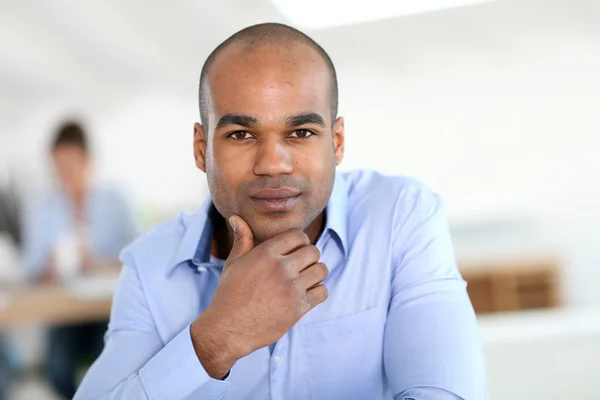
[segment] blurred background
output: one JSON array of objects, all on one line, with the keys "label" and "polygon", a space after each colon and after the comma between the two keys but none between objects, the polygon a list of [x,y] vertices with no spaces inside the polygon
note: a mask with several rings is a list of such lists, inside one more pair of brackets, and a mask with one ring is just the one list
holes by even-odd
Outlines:
[{"label": "blurred background", "polygon": [[[0,321],[2,356],[0,383],[8,388],[6,399],[59,399],[48,370],[48,330],[58,326],[106,321],[115,277],[106,275],[70,280],[68,284],[22,284],[24,273],[20,261],[27,204],[55,185],[52,145],[56,132],[67,121],[77,120],[88,135],[94,181],[117,188],[130,205],[140,232],[184,209],[195,210],[208,192],[204,175],[195,168],[192,155],[193,123],[198,120],[197,87],[201,66],[211,50],[232,33],[255,22],[284,22],[305,31],[328,51],[338,71],[341,115],[346,116],[346,155],[341,170],[367,168],[416,177],[444,196],[460,267],[479,318],[487,356],[490,400],[600,399],[600,233],[600,157],[600,2],[596,0],[515,0],[481,1],[455,0],[340,1],[276,0],[72,1],[0,0]],[[79,377],[90,362],[84,359],[75,365]]]}]

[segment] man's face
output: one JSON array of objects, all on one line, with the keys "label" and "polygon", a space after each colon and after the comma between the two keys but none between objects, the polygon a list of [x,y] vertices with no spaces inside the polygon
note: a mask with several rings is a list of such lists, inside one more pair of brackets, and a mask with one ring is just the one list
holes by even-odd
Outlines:
[{"label": "man's face", "polygon": [[218,55],[209,71],[208,82],[210,103],[207,126],[195,125],[195,154],[198,167],[206,172],[215,208],[226,218],[232,215],[239,215],[250,225],[256,241],[261,242],[292,228],[306,229],[324,210],[332,191],[336,166],[343,158],[343,119],[331,120],[331,80],[325,63],[315,51],[302,44],[291,48],[267,44],[247,52],[235,43]]},{"label": "man's face", "polygon": [[55,170],[58,178],[61,184],[69,193],[76,194],[81,194],[85,189],[88,173],[88,155],[80,146],[64,144],[66,145],[59,145],[53,152],[53,161]]}]

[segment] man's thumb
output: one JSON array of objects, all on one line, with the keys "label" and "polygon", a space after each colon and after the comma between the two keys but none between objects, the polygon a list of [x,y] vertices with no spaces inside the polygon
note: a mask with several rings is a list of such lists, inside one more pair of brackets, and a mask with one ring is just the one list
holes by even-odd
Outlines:
[{"label": "man's thumb", "polygon": [[249,226],[240,216],[234,215],[229,218],[229,223],[233,230],[233,236],[234,236],[232,249],[228,258],[228,264],[233,261],[245,255],[254,248],[254,237],[251,229]]}]

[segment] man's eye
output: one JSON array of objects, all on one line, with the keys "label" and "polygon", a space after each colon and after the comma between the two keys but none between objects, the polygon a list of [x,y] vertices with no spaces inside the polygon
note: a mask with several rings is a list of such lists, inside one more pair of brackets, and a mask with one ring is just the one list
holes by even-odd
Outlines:
[{"label": "man's eye", "polygon": [[227,136],[235,140],[243,140],[252,138],[252,134],[246,131],[235,131],[237,132],[232,132],[232,133]]},{"label": "man's eye", "polygon": [[301,129],[302,130],[297,130],[293,132],[289,135],[289,137],[296,138],[307,138],[314,135],[314,132],[313,132],[309,130]]}]

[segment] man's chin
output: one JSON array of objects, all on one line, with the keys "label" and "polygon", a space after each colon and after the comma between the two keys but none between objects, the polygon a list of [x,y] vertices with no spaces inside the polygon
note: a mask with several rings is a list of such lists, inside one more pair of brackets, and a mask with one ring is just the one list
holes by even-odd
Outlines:
[{"label": "man's chin", "polygon": [[256,243],[261,243],[274,237],[291,229],[296,229],[296,228],[304,230],[306,228],[298,220],[294,220],[283,217],[278,218],[274,217],[266,221],[262,219],[250,224],[254,237]]}]

